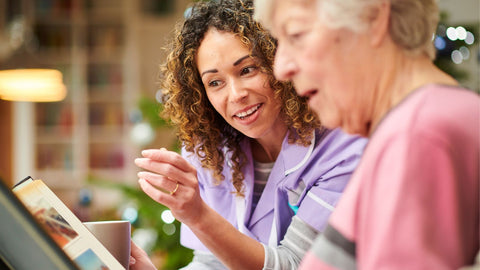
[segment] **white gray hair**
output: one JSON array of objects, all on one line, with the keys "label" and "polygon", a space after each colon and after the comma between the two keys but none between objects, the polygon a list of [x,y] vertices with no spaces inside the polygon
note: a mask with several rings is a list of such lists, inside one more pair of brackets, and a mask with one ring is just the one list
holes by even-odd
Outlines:
[{"label": "white gray hair", "polygon": [[[367,30],[370,21],[375,17],[382,2],[388,1],[390,5],[390,19],[389,32],[392,39],[397,45],[405,50],[408,54],[415,55],[424,54],[434,60],[435,54],[435,49],[433,45],[433,38],[439,19],[439,14],[437,0],[287,0],[290,1],[307,1],[317,6],[319,16],[322,21],[326,23],[328,27],[335,28],[346,28],[356,32],[361,32]],[[255,0],[255,19],[261,22],[265,27],[270,28],[273,14],[275,1],[288,1],[286,0]]]}]

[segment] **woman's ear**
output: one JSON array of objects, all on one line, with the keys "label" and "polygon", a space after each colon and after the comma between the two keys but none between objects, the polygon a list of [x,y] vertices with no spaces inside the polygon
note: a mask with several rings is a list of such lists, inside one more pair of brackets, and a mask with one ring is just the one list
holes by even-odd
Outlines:
[{"label": "woman's ear", "polygon": [[389,1],[384,0],[376,9],[376,14],[373,14],[372,19],[370,23],[371,43],[372,47],[378,47],[385,39],[388,35],[391,10],[391,6]]}]

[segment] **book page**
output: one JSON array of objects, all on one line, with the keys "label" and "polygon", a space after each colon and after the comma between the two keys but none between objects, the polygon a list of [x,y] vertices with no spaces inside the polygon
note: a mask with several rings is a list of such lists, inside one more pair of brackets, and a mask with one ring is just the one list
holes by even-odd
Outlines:
[{"label": "book page", "polygon": [[62,247],[67,255],[82,269],[125,269],[115,258],[83,224],[57,196],[46,186],[42,180],[36,180],[28,179],[17,186],[12,190],[21,200],[35,217],[44,227],[58,245]]}]

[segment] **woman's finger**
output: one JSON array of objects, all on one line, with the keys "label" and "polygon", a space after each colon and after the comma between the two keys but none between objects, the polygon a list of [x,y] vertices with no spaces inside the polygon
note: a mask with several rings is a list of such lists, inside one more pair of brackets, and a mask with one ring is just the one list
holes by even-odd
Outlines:
[{"label": "woman's finger", "polygon": [[146,172],[142,171],[137,174],[138,178],[141,178],[146,180],[151,184],[156,187],[161,189],[168,193],[172,191],[176,188],[179,183],[179,182],[169,178],[162,175],[157,174],[149,172]]},{"label": "woman's finger", "polygon": [[190,172],[196,169],[179,154],[175,152],[166,150],[167,149],[161,148],[163,149],[151,149],[143,150],[142,152],[142,156],[157,161],[170,164],[185,172]]},{"label": "woman's finger", "polygon": [[136,263],[136,259],[132,256],[130,256],[129,263],[130,266],[134,265]]},{"label": "woman's finger", "polygon": [[180,185],[174,189],[175,193],[171,194],[171,193],[164,192],[158,189],[146,180],[144,179],[139,179],[138,181],[141,188],[148,196],[157,202],[166,206],[170,208],[174,207],[176,205],[176,201],[175,200],[179,193],[181,189],[181,185]]},{"label": "woman's finger", "polygon": [[163,162],[159,160],[155,160],[148,158],[135,158],[135,164],[141,168],[169,178],[173,180],[189,186],[196,184],[196,170],[194,169],[188,172],[181,170],[174,164]]},{"label": "woman's finger", "polygon": [[153,264],[151,260],[149,258],[147,253],[142,249],[135,244],[132,239],[131,244],[131,253],[129,265],[129,269],[134,270],[156,270],[156,268]]}]

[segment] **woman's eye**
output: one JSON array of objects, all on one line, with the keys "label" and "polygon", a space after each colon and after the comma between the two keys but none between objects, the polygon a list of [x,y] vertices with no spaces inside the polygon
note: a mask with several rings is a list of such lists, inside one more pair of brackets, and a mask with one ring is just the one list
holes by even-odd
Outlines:
[{"label": "woman's eye", "polygon": [[249,73],[253,72],[256,68],[256,66],[248,66],[250,67],[246,67],[241,70],[241,75],[249,74]]},{"label": "woman's eye", "polygon": [[208,86],[211,87],[215,87],[220,85],[220,82],[217,80],[213,80],[209,82],[208,81]]},{"label": "woman's eye", "polygon": [[300,39],[303,35],[303,32],[295,32],[287,35],[287,39],[288,39],[290,43],[294,43],[300,40]]}]

